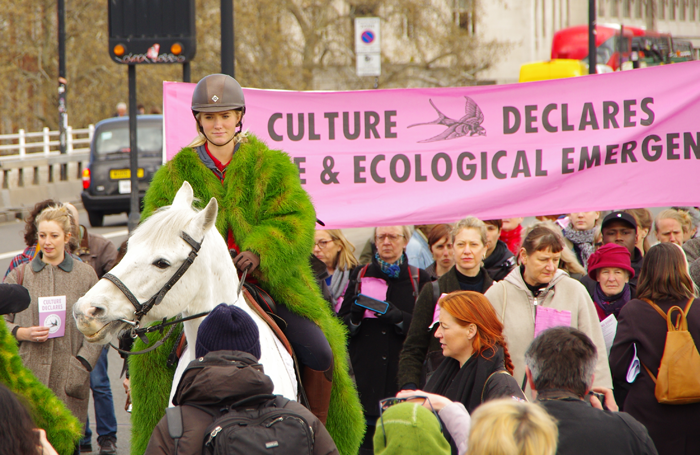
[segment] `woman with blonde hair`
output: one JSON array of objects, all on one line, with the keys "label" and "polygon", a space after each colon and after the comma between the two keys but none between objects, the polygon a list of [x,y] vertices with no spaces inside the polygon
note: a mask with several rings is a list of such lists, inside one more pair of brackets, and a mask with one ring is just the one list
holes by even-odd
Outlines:
[{"label": "woman with blonde hair", "polygon": [[535,404],[506,399],[498,399],[485,404],[476,409],[470,418],[472,422],[468,442],[468,455],[553,455],[557,452],[558,429],[554,419],[541,407]]},{"label": "woman with blonde hair", "polygon": [[[6,279],[6,283],[21,284],[29,291],[31,302],[27,309],[17,313],[5,315],[7,326],[19,344],[19,354],[25,366],[31,370],[39,381],[50,388],[55,394],[84,425],[87,418],[88,399],[90,388],[90,373],[101,353],[102,346],[88,343],[83,334],[78,330],[72,314],[72,305],[98,281],[93,267],[74,259],[67,250],[73,228],[71,223],[72,217],[66,206],[51,206],[44,209],[35,219],[39,251],[32,261],[13,269]],[[62,314],[40,312],[40,305],[59,306],[63,308]]]},{"label": "woman with blonde hair", "polygon": [[314,256],[323,262],[326,266],[328,276],[326,279],[326,284],[329,288],[331,295],[331,302],[336,313],[339,309],[348,284],[351,270],[357,266],[358,262],[354,255],[355,249],[354,245],[345,237],[340,229],[331,229],[327,230],[316,230],[313,251]]}]

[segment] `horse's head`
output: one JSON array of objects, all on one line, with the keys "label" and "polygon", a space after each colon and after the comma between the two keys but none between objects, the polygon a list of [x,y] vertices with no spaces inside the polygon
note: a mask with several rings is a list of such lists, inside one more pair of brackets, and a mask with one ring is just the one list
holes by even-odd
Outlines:
[{"label": "horse's head", "polygon": [[[193,191],[189,183],[185,181],[170,206],[159,209],[140,226],[129,240],[127,252],[119,264],[109,272],[125,285],[141,305],[160,291],[187,259],[193,249],[181,236],[184,231],[196,242],[203,242],[198,257],[189,269],[177,282],[158,305],[154,306],[140,321],[141,326],[185,312],[190,314],[211,309],[198,307],[192,302],[202,302],[201,297],[210,295],[207,289],[211,282],[207,277],[216,266],[212,261],[218,261],[221,268],[222,257],[214,258],[210,253],[218,249],[229,258],[227,263],[231,263],[224,241],[214,226],[218,208],[216,199],[212,198],[203,210],[197,211],[192,207]],[[103,344],[108,343],[117,332],[128,325],[123,320],[135,320],[135,307],[126,296],[114,283],[103,278],[73,305],[73,313],[78,328],[86,337],[88,341]]]}]

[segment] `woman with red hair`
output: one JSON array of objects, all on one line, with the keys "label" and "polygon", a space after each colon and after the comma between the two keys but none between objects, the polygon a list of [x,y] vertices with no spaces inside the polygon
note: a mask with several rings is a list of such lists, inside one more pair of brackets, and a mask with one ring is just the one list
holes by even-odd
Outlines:
[{"label": "woman with red hair", "polygon": [[524,395],[517,382],[512,376],[513,366],[503,334],[503,327],[488,299],[481,293],[470,291],[458,291],[443,297],[439,302],[440,312],[438,329],[434,335],[440,342],[445,359],[430,379],[425,388],[426,392],[442,395],[453,401],[461,402],[470,414],[482,402],[501,397],[513,397],[525,400]]}]

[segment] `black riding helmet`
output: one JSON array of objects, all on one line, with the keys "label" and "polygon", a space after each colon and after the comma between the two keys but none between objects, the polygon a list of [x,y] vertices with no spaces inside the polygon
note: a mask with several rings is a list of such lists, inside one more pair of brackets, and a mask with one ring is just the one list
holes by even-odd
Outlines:
[{"label": "black riding helmet", "polygon": [[[203,78],[197,83],[192,98],[191,110],[195,118],[198,112],[208,113],[221,112],[231,110],[240,110],[245,115],[245,99],[241,86],[233,77],[223,74],[212,74]],[[199,131],[204,134],[201,126],[197,120]],[[242,123],[239,123],[239,132],[242,127]]]}]

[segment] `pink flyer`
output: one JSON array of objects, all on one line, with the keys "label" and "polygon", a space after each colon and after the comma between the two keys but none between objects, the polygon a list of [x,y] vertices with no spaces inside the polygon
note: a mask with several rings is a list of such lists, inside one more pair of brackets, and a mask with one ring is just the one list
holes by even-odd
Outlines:
[{"label": "pink flyer", "polygon": [[571,312],[566,310],[557,310],[553,308],[538,306],[536,309],[535,331],[534,336],[535,338],[543,331],[550,328],[560,326],[571,326]]},{"label": "pink flyer", "polygon": [[66,312],[66,296],[52,296],[48,297],[38,297],[39,313],[39,317],[40,325],[50,329],[48,338],[56,338],[64,336],[65,332]]}]

